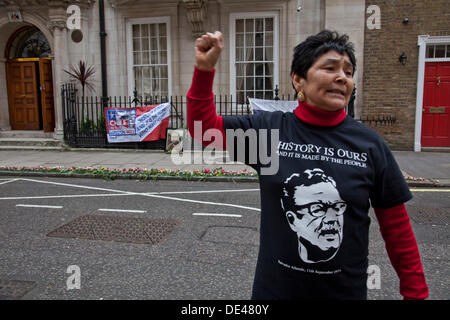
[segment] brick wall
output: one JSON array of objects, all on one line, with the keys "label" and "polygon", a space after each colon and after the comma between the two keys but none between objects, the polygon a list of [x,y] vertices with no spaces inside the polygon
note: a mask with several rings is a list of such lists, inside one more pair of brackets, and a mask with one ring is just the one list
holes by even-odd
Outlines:
[{"label": "brick wall", "polygon": [[[395,116],[396,120],[394,124],[370,124],[386,141],[393,150],[414,150],[414,135],[418,62],[418,48],[417,43],[419,35],[441,36],[450,34],[450,0],[366,0],[366,8],[371,5],[378,5],[381,10],[381,28],[370,30],[365,26],[364,61],[363,94],[363,106],[362,111],[363,117],[376,118],[390,115]],[[407,56],[407,65],[402,65],[398,60],[403,51]],[[409,19],[408,24],[402,24],[405,17]],[[366,19],[371,15],[366,14]]]}]

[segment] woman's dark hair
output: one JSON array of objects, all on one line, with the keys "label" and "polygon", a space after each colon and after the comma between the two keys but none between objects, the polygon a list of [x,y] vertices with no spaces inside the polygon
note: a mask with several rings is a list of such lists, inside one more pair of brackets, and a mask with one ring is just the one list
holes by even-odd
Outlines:
[{"label": "woman's dark hair", "polygon": [[353,74],[355,73],[356,67],[356,59],[354,53],[354,46],[352,42],[349,42],[349,38],[347,34],[339,35],[336,31],[324,30],[317,34],[309,37],[294,48],[294,53],[291,68],[291,74],[294,73],[305,79],[307,72],[309,69],[319,57],[331,50],[334,50],[341,54],[346,53],[349,57],[350,60],[353,65]]}]

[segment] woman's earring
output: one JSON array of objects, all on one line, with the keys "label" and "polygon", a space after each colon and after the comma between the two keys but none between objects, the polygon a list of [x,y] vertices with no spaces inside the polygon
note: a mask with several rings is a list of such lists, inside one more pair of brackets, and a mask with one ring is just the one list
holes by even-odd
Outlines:
[{"label": "woman's earring", "polygon": [[300,102],[304,102],[305,100],[305,96],[303,92],[299,91],[297,97]]}]

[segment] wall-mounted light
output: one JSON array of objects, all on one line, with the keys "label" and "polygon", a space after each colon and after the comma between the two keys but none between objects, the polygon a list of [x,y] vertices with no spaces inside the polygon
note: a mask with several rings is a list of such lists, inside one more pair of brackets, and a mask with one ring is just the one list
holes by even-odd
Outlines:
[{"label": "wall-mounted light", "polygon": [[399,61],[400,61],[402,65],[406,65],[407,61],[407,57],[405,53],[403,52],[399,57]]},{"label": "wall-mounted light", "polygon": [[408,24],[409,20],[406,16],[403,21],[403,25],[404,23],[405,25]]}]

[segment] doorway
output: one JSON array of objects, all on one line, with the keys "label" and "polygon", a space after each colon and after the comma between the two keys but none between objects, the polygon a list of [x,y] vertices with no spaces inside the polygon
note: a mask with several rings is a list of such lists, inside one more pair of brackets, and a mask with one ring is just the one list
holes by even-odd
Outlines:
[{"label": "doorway", "polygon": [[48,56],[50,53],[50,47],[44,35],[36,28],[32,26],[26,26],[16,31],[9,39],[6,48],[7,61],[6,62],[6,78],[8,94],[8,105],[11,130],[42,130],[49,133],[55,129],[54,103],[52,69],[52,61]]},{"label": "doorway", "polygon": [[450,62],[425,62],[425,71],[424,88],[422,124],[422,139],[421,143],[423,147],[450,147]]},{"label": "doorway", "polygon": [[418,35],[418,44],[419,48],[417,77],[415,122],[414,137],[414,151],[417,152],[423,151],[423,148],[446,150],[450,150],[450,51],[450,36],[440,36]]}]

